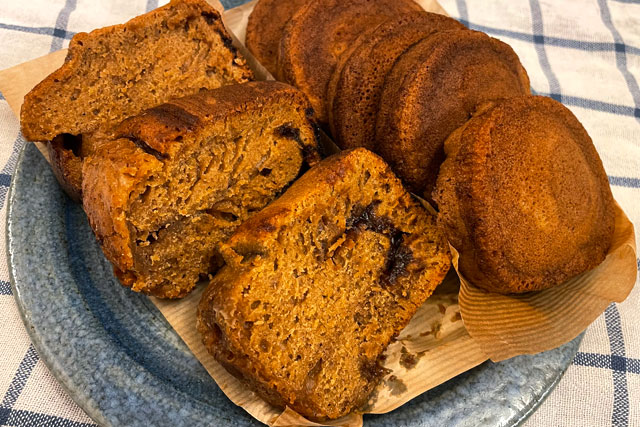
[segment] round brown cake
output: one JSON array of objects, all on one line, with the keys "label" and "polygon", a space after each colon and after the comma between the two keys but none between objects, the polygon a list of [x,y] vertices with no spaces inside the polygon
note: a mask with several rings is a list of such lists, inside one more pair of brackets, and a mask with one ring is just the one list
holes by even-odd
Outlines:
[{"label": "round brown cake", "polygon": [[390,17],[409,12],[422,10],[420,6],[412,0],[314,0],[301,8],[291,19],[286,26],[280,45],[278,55],[278,77],[297,87],[307,95],[321,123],[326,124],[328,119],[325,106],[327,86],[339,58],[354,42],[361,34],[385,21]]},{"label": "round brown cake", "polygon": [[291,18],[308,0],[259,0],[256,4],[248,20],[246,35],[246,46],[264,67],[272,74],[276,75],[277,54],[278,46],[286,24]]},{"label": "round brown cake", "polygon": [[327,94],[327,107],[332,135],[336,143],[343,149],[362,146],[375,151],[375,132],[376,118],[385,78],[397,59],[407,48],[436,31],[447,30],[466,29],[460,22],[446,16],[422,11],[402,15],[385,22],[360,37],[351,49],[342,56],[332,76]]},{"label": "round brown cake", "polygon": [[429,199],[434,186],[440,165],[444,159],[443,143],[452,132],[467,121],[477,106],[486,101],[517,96],[530,93],[528,77],[517,56],[510,46],[483,33],[468,30],[438,32],[422,40],[401,55],[386,79],[377,119],[376,136],[377,150],[390,164],[396,173],[413,192]]},{"label": "round brown cake", "polygon": [[603,261],[611,244],[614,227],[614,204],[606,173],[590,137],[577,119],[566,107],[550,98],[537,96],[524,96],[501,101],[486,107],[448,138],[445,145],[447,157],[441,168],[434,197],[440,208],[439,221],[452,244],[460,253],[459,266],[461,273],[476,286],[498,293],[518,293],[545,289],[564,282],[570,278],[595,267]]}]

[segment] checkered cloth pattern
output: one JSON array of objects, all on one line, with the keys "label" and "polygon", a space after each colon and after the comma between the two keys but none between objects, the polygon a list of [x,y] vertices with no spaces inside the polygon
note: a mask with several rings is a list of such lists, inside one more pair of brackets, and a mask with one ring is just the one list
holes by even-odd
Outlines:
[{"label": "checkered cloth pattern", "polygon": [[[591,134],[609,175],[614,195],[636,226],[640,229],[640,70],[640,0],[440,0],[446,10],[471,28],[483,31],[512,45],[529,73],[533,90],[561,101],[573,111]],[[623,304],[613,304],[588,329],[577,356],[556,389],[527,422],[526,426],[640,426],[640,286],[636,288]],[[0,425],[17,426],[39,425],[69,427],[93,425],[92,421],[69,397],[48,371],[30,342],[19,316],[8,280],[5,239],[0,237]],[[158,6],[159,0],[1,0],[0,5],[0,68],[9,67],[65,47],[75,33],[121,22]],[[25,143],[19,131],[19,123],[0,93],[0,206],[2,219],[6,212],[6,197],[19,152]],[[227,8],[242,4],[243,0],[222,0]],[[5,233],[4,218],[0,223],[0,233]]]}]

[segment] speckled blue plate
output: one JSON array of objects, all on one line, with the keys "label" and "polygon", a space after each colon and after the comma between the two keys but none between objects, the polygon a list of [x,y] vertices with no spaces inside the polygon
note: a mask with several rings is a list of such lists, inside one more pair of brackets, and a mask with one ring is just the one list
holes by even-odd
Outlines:
[{"label": "speckled blue plate", "polygon": [[[117,282],[92,233],[82,209],[63,194],[46,162],[33,144],[27,144],[20,158],[10,191],[7,229],[10,272],[15,296],[28,331],[40,355],[55,376],[82,408],[99,424],[118,426],[220,426],[261,425],[256,420],[229,401],[147,297],[131,292]],[[496,364],[488,362],[422,395],[389,414],[365,417],[365,425],[404,426],[486,425],[509,426],[518,424],[534,411],[562,376],[578,348],[580,337],[560,348],[533,356],[521,356]]]}]

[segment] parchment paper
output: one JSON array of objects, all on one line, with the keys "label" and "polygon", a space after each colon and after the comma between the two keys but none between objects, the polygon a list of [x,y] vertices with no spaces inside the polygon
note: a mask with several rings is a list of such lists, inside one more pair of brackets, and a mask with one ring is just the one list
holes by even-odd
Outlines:
[{"label": "parchment paper", "polygon": [[[527,353],[534,353],[554,348],[571,340],[599,316],[611,301],[623,301],[635,284],[635,243],[633,227],[619,206],[616,213],[616,237],[607,259],[599,267],[556,288],[541,292],[518,296],[507,296],[488,293],[475,287],[463,279],[462,284],[453,271],[419,310],[407,327],[389,347],[386,353],[385,367],[391,370],[374,392],[362,412],[379,414],[393,410],[426,391],[478,365],[489,358],[496,361]],[[223,368],[207,353],[195,328],[196,306],[205,287],[201,286],[185,299],[174,301],[151,299],[172,326],[230,399],[260,421],[273,426],[318,426],[288,408],[283,411],[271,406],[247,389]],[[62,64],[67,51],[62,50],[0,72],[0,89],[18,118],[24,95],[37,83]],[[254,1],[223,13],[224,22],[235,36],[236,46],[245,57],[260,81],[273,78],[243,46],[247,19],[254,5]],[[358,427],[362,425],[362,416],[358,412],[323,425]],[[435,0],[418,0],[425,10],[445,14],[443,10]],[[214,7],[223,10],[217,0],[208,0]],[[457,267],[457,253],[454,248],[454,267]]]}]

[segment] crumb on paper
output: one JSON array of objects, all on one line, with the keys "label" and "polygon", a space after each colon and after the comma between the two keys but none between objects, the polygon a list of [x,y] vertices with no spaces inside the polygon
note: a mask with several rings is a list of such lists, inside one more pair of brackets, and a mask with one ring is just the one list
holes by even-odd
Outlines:
[{"label": "crumb on paper", "polygon": [[397,396],[402,394],[407,391],[407,387],[404,382],[394,375],[392,375],[387,379],[385,381],[385,385],[389,388],[391,396]]},{"label": "crumb on paper", "polygon": [[434,321],[431,326],[431,329],[427,331],[422,332],[419,336],[423,336],[434,335],[435,339],[440,339],[442,335],[442,324],[438,321]]},{"label": "crumb on paper", "polygon": [[412,353],[408,351],[406,347],[402,346],[401,353],[399,361],[400,366],[408,370],[415,368],[421,358],[426,354],[426,350],[416,353]]},{"label": "crumb on paper", "polygon": [[399,364],[407,370],[413,369],[417,365],[418,361],[415,354],[411,353],[403,346],[401,350],[401,355],[399,360]]}]

